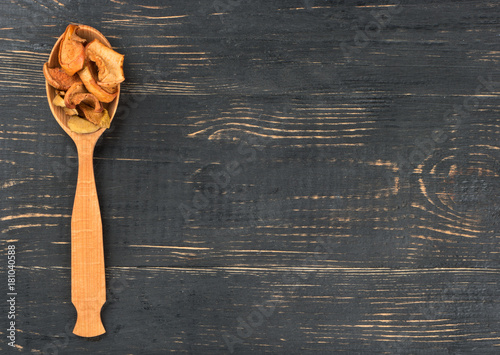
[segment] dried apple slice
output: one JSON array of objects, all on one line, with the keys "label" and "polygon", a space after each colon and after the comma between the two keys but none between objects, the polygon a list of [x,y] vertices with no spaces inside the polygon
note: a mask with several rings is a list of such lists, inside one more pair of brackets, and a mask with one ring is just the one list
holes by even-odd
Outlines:
[{"label": "dried apple slice", "polygon": [[64,71],[60,68],[49,68],[46,62],[43,67],[43,72],[46,79],[49,84],[53,87],[58,90],[67,90],[76,82],[81,82],[80,78],[76,75],[70,76]]},{"label": "dried apple slice", "polygon": [[77,115],[78,115],[78,111],[75,109],[67,108],[64,99],[60,95],[56,95],[52,101],[55,106],[62,107],[65,113],[70,116]]},{"label": "dried apple slice", "polygon": [[64,100],[61,96],[57,95],[56,95],[53,100],[52,102],[55,106],[62,107],[66,107]]},{"label": "dried apple slice", "polygon": [[53,103],[55,106],[62,107],[65,113],[70,116],[77,115],[78,115],[78,111],[74,108],[67,108],[65,102],[64,98],[59,95],[56,95],[53,100]]},{"label": "dried apple slice", "polygon": [[59,53],[59,62],[62,68],[67,74],[71,76],[83,68],[84,63],[85,59],[85,48],[83,44],[84,40],[75,33],[78,27],[79,26],[70,24],[67,27],[63,35],[63,38],[61,42]]},{"label": "dried apple slice", "polygon": [[76,133],[80,133],[84,134],[88,133],[92,133],[96,131],[101,128],[101,127],[94,124],[85,119],[82,118],[78,116],[71,116],[68,120],[68,126],[70,130]]},{"label": "dried apple slice", "polygon": [[81,37],[77,34],[80,29],[80,28],[78,25],[77,27],[71,36],[71,39],[75,41],[79,42],[85,45],[85,44],[87,41],[87,40]]},{"label": "dried apple slice", "polygon": [[80,82],[74,84],[69,88],[64,97],[64,101],[67,108],[74,109],[76,108],[76,104],[72,104],[71,100],[72,96],[78,93],[86,93],[88,92],[84,84],[80,80]]},{"label": "dried apple slice", "polygon": [[79,83],[72,86],[68,91],[64,98],[65,106],[69,109],[75,109],[77,105],[83,102],[84,103],[94,108],[94,111],[99,112],[99,113],[103,111],[103,107],[101,103],[96,96],[88,92],[86,88],[82,82]]},{"label": "dried apple slice", "polygon": [[115,87],[125,80],[123,69],[124,55],[120,54],[96,39],[93,39],[85,48],[85,53],[87,58],[96,63],[98,70],[98,84],[104,88],[112,90],[116,90]]},{"label": "dried apple slice", "polygon": [[78,106],[79,110],[80,109],[87,120],[101,127],[109,128],[110,126],[110,119],[108,111],[105,109],[102,110],[102,112],[96,112],[93,107],[90,106],[84,103],[80,103]]},{"label": "dried apple slice", "polygon": [[106,91],[98,85],[95,79],[95,75],[94,70],[92,63],[86,60],[82,70],[77,73],[88,91],[96,96],[98,100],[102,102],[107,103],[111,102],[116,97],[117,93],[110,93]]},{"label": "dried apple slice", "polygon": [[68,100],[72,107],[80,104],[83,103],[93,108],[93,110],[97,113],[101,113],[104,109],[101,103],[100,102],[93,94],[89,93],[75,93]]},{"label": "dried apple slice", "polygon": [[102,89],[111,94],[113,94],[117,93],[119,85],[112,86],[108,87],[100,85]]}]

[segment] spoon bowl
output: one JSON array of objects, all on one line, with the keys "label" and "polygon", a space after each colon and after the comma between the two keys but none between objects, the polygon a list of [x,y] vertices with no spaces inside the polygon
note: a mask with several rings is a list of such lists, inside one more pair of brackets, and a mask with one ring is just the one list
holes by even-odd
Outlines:
[{"label": "spoon bowl", "polygon": [[[56,94],[55,89],[46,82],[46,89],[49,105],[55,119],[63,129],[73,140],[77,148],[79,165],[77,182],[71,222],[71,298],[77,312],[77,319],[73,333],[83,337],[94,337],[105,333],[100,314],[106,299],[105,273],[102,228],[102,224],[93,168],[93,153],[95,144],[106,128],[101,128],[92,133],[75,133],[68,128],[68,117],[62,108],[54,105],[53,100]],[[79,24],[78,35],[90,42],[95,38],[111,48],[110,44],[100,32],[89,26]],[[48,62],[50,68],[59,66],[58,53],[63,36],[60,36],[52,50]],[[108,104],[103,104],[108,111],[111,120],[113,119],[119,100],[120,89],[118,85],[118,92],[116,98]]]},{"label": "spoon bowl", "polygon": [[[55,89],[46,81],[46,90],[49,106],[55,119],[63,129],[75,142],[82,139],[89,140],[97,139],[101,136],[105,129],[104,127],[92,133],[88,133],[84,134],[76,133],[70,130],[67,123],[69,116],[65,114],[63,108],[53,104],[53,100],[56,95]],[[110,48],[111,46],[109,42],[102,33],[92,27],[85,25],[78,25],[78,35],[87,40],[87,43],[95,39],[97,39]],[[48,62],[49,68],[60,66],[58,56],[60,45],[64,35],[61,35],[55,44],[50,54]],[[115,99],[110,104],[102,103],[103,105],[108,111],[111,121],[115,115],[119,100],[120,94],[120,85],[118,85],[118,91]]]}]

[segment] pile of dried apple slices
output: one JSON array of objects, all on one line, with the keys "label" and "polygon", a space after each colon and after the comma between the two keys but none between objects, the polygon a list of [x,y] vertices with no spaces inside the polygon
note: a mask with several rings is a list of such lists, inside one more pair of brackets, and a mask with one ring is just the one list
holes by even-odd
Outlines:
[{"label": "pile of dried apple slices", "polygon": [[118,94],[119,84],[125,80],[123,69],[124,55],[118,53],[95,38],[89,43],[78,35],[79,25],[69,24],[65,31],[60,46],[58,57],[60,67],[49,68],[48,63],[44,63],[43,72],[46,80],[56,91],[56,95],[53,100],[53,104],[64,108],[64,112],[70,116],[68,120],[68,126],[74,133],[92,133],[103,127],[110,128],[110,118],[105,104],[112,102]]}]

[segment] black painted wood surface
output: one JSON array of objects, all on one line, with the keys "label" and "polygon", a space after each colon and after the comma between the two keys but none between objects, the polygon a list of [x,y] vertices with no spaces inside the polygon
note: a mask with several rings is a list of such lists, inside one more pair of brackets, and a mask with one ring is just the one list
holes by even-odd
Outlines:
[{"label": "black painted wood surface", "polygon": [[[499,256],[499,89],[499,4],[488,1],[356,1],[352,0],[266,1],[220,0],[196,1],[127,1],[12,0],[0,3],[0,155],[2,279],[0,286],[7,300],[7,245],[16,247],[16,349],[7,345],[8,304],[0,301],[1,352],[45,354],[224,354],[299,354],[320,353],[381,354],[496,354],[500,353]],[[45,96],[42,68],[56,39],[70,22],[84,23],[100,30],[125,57],[125,75],[119,112],[95,150],[95,172],[103,219],[108,295],[102,314],[107,333],[96,339],[82,339],[71,334],[76,315],[70,300],[70,221],[77,172],[76,149],[52,117]]]}]

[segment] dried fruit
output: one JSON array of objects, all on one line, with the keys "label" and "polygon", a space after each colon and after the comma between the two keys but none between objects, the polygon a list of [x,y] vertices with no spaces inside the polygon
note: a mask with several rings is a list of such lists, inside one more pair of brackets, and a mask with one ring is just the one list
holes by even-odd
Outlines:
[{"label": "dried fruit", "polygon": [[110,126],[110,118],[107,110],[105,109],[104,109],[100,112],[96,112],[92,107],[87,105],[83,103],[81,103],[78,107],[82,112],[85,118],[89,121],[101,127],[109,128]]},{"label": "dried fruit", "polygon": [[73,104],[70,100],[74,94],[79,93],[84,93],[88,92],[84,84],[80,81],[80,82],[76,83],[69,88],[64,97],[65,106],[72,109],[76,108],[76,104]]},{"label": "dried fruit", "polygon": [[67,73],[60,68],[49,68],[46,62],[43,67],[43,72],[46,79],[49,84],[58,90],[67,90],[76,82],[81,82],[81,81],[78,75],[69,76]]},{"label": "dried fruit", "polygon": [[[94,109],[94,111],[99,113],[103,111],[103,108],[101,103],[100,102],[93,94],[89,93],[76,93],[70,96],[68,101],[72,105],[70,106],[75,106],[82,103],[86,104],[90,106]],[[70,108],[74,108],[75,107],[68,107]]]},{"label": "dried fruit", "polygon": [[52,101],[55,106],[62,107],[66,107],[64,100],[61,96],[57,95],[56,95]]},{"label": "dried fruit", "polygon": [[53,104],[56,106],[61,107],[63,107],[64,112],[69,116],[78,115],[78,111],[74,108],[67,108],[65,102],[65,101],[60,95],[56,95],[53,100]]},{"label": "dried fruit", "polygon": [[78,74],[80,78],[89,92],[93,94],[97,97],[99,101],[106,103],[113,101],[116,96],[116,93],[112,94],[106,91],[101,87],[100,87],[95,79],[96,73],[95,75],[94,69],[92,63],[86,60],[82,70],[79,71]]},{"label": "dried fruit", "polygon": [[74,133],[93,133],[102,127],[109,128],[111,120],[108,111],[104,108],[103,103],[110,103],[116,98],[120,85],[125,79],[123,71],[124,56],[120,54],[96,39],[85,46],[86,40],[77,35],[79,26],[69,24],[66,29],[61,40],[58,56],[60,67],[54,68],[48,68],[48,62],[44,64],[43,71],[48,84],[56,89],[56,95],[52,101],[55,106],[63,107],[65,113],[69,116],[68,126]]},{"label": "dried fruit", "polygon": [[65,107],[63,109],[65,113],[69,116],[78,115],[78,111],[76,109],[72,109]]},{"label": "dried fruit", "polygon": [[59,53],[59,63],[64,71],[71,76],[77,72],[82,69],[85,59],[85,48],[83,44],[85,40],[78,36],[76,33],[78,26],[70,24],[66,29],[61,42]]},{"label": "dried fruit", "polygon": [[68,120],[68,126],[72,132],[85,134],[86,133],[92,133],[96,131],[102,127],[100,127],[90,122],[89,121],[78,116],[71,116]]},{"label": "dried fruit", "polygon": [[125,80],[123,69],[124,55],[120,54],[102,43],[99,40],[95,39],[85,47],[85,53],[88,59],[96,63],[98,70],[98,85],[105,89],[114,89],[119,84]]}]

